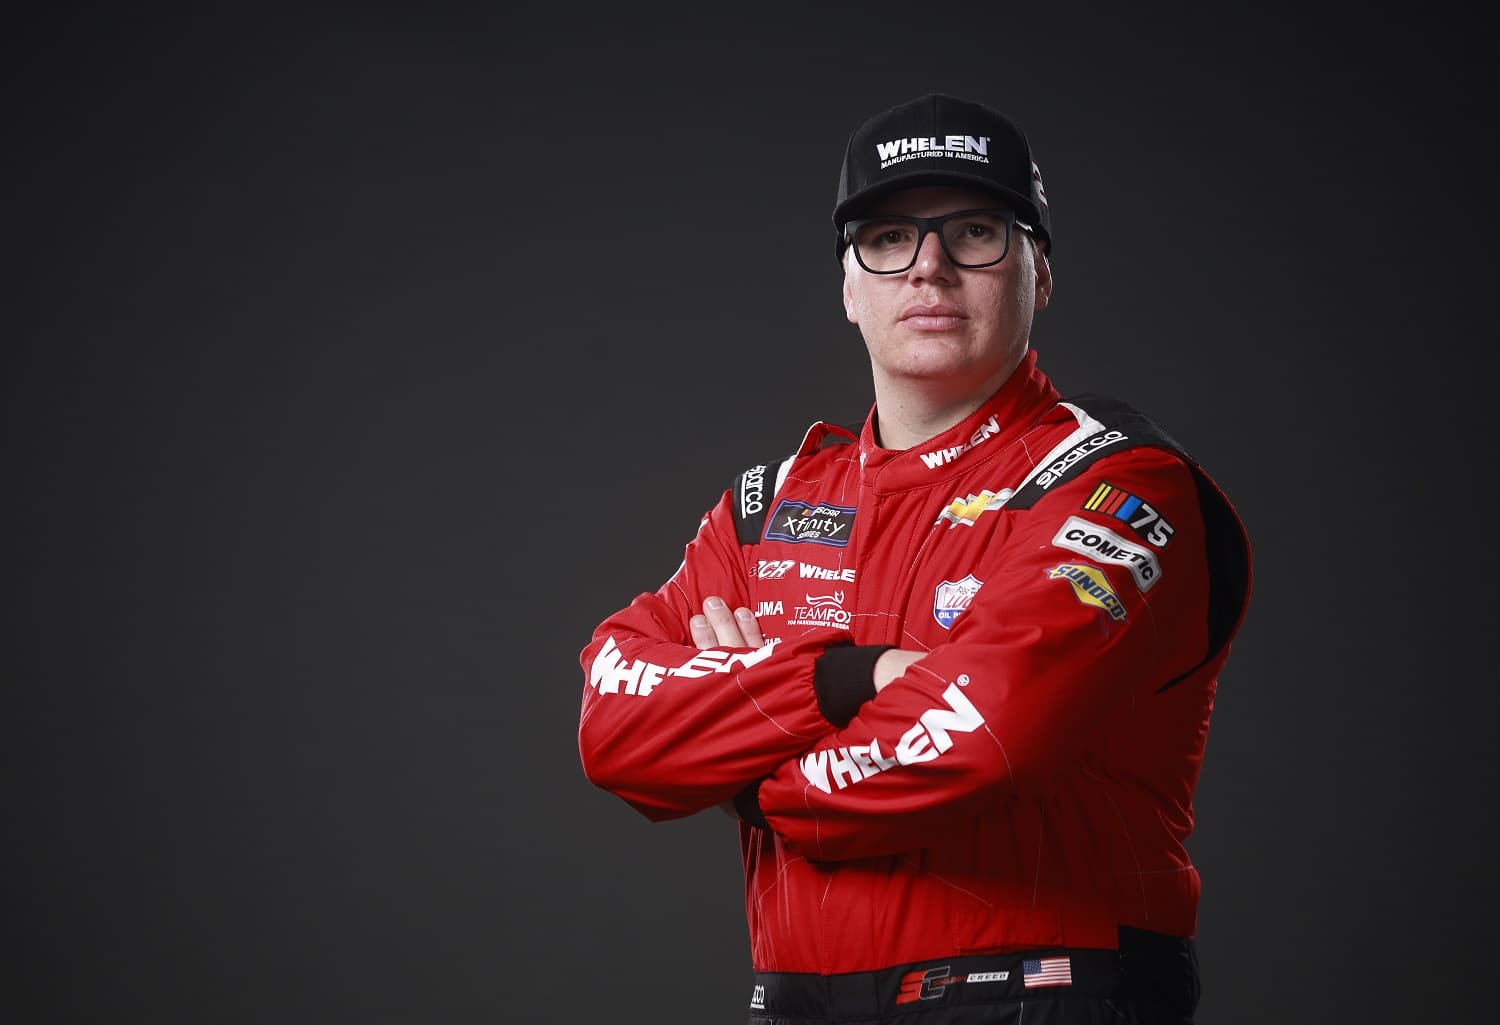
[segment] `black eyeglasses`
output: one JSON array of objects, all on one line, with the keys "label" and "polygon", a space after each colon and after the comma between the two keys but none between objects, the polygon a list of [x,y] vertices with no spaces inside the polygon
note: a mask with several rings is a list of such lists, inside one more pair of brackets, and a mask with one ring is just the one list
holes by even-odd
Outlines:
[{"label": "black eyeglasses", "polygon": [[859,265],[872,274],[893,274],[907,271],[913,266],[927,233],[936,232],[946,256],[955,266],[972,269],[994,265],[1003,261],[1009,251],[1012,224],[1029,231],[1029,227],[1016,219],[1014,211],[996,208],[965,210],[931,218],[889,215],[851,220],[844,226],[844,242],[853,247]]}]

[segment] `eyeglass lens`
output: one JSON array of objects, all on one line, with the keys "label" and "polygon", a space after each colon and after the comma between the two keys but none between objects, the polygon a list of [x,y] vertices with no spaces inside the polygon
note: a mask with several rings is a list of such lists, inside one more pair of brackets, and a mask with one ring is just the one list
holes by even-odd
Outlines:
[{"label": "eyeglass lens", "polygon": [[[1009,219],[997,214],[981,211],[968,211],[943,219],[938,231],[949,259],[958,266],[981,266],[996,263],[1006,255],[1009,238]],[[890,273],[905,270],[914,263],[924,232],[915,220],[897,216],[860,223],[851,236],[858,259],[867,270],[877,273]]]}]

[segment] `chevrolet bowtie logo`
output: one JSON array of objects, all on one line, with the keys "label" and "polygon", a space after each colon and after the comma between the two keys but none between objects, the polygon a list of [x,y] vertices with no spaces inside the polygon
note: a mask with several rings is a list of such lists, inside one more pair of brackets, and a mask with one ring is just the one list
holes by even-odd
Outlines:
[{"label": "chevrolet bowtie logo", "polygon": [[997,493],[984,489],[977,495],[971,494],[964,498],[955,498],[947,508],[942,511],[934,525],[950,520],[950,529],[960,524],[972,527],[981,514],[987,510],[1003,506],[1014,494],[1013,489],[1006,488]]}]

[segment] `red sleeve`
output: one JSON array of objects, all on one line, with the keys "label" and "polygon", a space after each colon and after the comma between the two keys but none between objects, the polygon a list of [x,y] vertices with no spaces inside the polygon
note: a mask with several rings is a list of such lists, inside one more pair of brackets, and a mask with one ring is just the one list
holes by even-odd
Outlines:
[{"label": "red sleeve", "polygon": [[[759,787],[760,808],[771,829],[816,860],[840,860],[928,847],[935,831],[971,812],[972,801],[996,795],[1043,795],[1062,772],[1074,766],[1123,702],[1144,697],[1203,659],[1206,647],[1207,569],[1202,521],[1191,471],[1175,457],[1159,450],[1139,449],[1113,456],[1016,516],[1016,528],[987,551],[978,573],[983,585],[944,643],[870,701],[848,725],[777,768]],[[1174,532],[1165,548],[1154,548],[1119,519],[1081,508],[1104,476],[1117,488],[1145,497]],[[1117,561],[1089,547],[1081,538],[1112,536],[1129,544]]]},{"label": "red sleeve", "polygon": [[748,603],[748,580],[735,530],[730,494],[726,492],[686,549],[682,566],[656,593],[644,594],[600,624],[580,658],[585,677],[578,738],[584,772],[593,783],[619,796],[651,819],[681,817],[722,802],[834,729],[820,712],[813,684],[815,660],[829,642],[842,640],[842,632],[829,629],[757,649],[733,648],[700,651],[692,643],[688,622],[708,595],[719,595],[734,607]]}]

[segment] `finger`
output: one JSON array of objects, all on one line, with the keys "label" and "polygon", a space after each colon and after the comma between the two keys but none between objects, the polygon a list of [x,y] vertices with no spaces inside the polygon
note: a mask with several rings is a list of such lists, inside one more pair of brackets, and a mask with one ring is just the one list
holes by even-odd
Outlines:
[{"label": "finger", "polygon": [[765,643],[755,615],[746,607],[740,607],[733,612],[746,646],[759,648]]},{"label": "finger", "polygon": [[744,639],[726,603],[720,597],[712,596],[704,601],[704,614],[715,635],[717,645],[728,647],[746,647]]},{"label": "finger", "polygon": [[872,680],[876,693],[881,692],[891,683],[902,676],[910,667],[925,657],[926,653],[903,649],[890,649],[879,656],[873,669]]},{"label": "finger", "polygon": [[715,647],[718,643],[717,638],[713,629],[706,618],[700,614],[690,618],[690,627],[693,643],[698,649],[703,650]]}]

